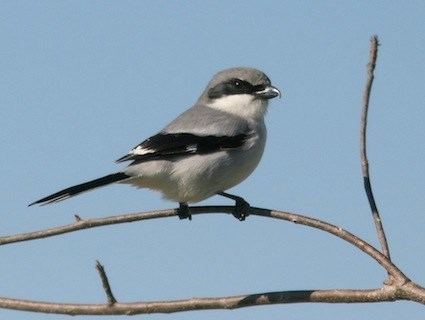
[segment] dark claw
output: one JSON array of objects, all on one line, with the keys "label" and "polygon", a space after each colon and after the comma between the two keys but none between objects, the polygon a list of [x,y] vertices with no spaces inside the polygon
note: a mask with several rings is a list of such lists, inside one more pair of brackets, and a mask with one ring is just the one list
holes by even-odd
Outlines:
[{"label": "dark claw", "polygon": [[187,219],[192,220],[192,216],[191,216],[189,207],[187,204],[183,203],[179,203],[179,207],[177,210],[177,214],[180,220],[181,219]]},{"label": "dark claw", "polygon": [[250,208],[250,207],[249,203],[244,200],[243,198],[239,198],[238,200],[237,198],[235,205],[235,209],[233,213],[232,213],[235,218],[236,218],[240,221],[244,221],[249,214]]},{"label": "dark claw", "polygon": [[235,208],[233,212],[232,211],[232,215],[240,221],[244,221],[249,214],[250,208],[250,207],[249,203],[245,201],[242,197],[236,196],[222,191],[217,193],[217,194],[235,201]]}]

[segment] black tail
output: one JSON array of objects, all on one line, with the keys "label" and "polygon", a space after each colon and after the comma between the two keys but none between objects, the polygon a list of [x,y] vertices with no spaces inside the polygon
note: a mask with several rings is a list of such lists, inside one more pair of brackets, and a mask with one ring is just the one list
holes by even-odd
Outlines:
[{"label": "black tail", "polygon": [[100,178],[80,184],[67,188],[48,196],[38,200],[28,205],[31,206],[37,204],[43,205],[61,201],[89,190],[100,187],[119,181],[129,178],[129,176],[124,173],[121,172],[117,173],[111,174]]}]

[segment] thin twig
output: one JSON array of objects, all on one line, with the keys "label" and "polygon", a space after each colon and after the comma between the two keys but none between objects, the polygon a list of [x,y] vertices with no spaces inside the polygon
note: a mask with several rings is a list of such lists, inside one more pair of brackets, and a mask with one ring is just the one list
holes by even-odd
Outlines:
[{"label": "thin twig", "polygon": [[363,95],[363,104],[361,117],[360,138],[360,149],[361,165],[364,184],[365,191],[369,202],[378,237],[382,249],[382,253],[390,260],[390,252],[380,215],[375,201],[370,180],[369,168],[369,164],[367,156],[366,138],[367,136],[367,121],[370,95],[374,78],[374,72],[377,58],[379,42],[376,35],[371,38],[371,44],[369,60],[367,68],[367,73],[368,75],[365,89]]},{"label": "thin twig", "polygon": [[114,296],[111,289],[108,278],[105,271],[104,267],[97,259],[96,262],[96,268],[98,272],[101,279],[102,285],[107,297],[108,303],[110,305],[112,305],[116,303],[117,301]]}]

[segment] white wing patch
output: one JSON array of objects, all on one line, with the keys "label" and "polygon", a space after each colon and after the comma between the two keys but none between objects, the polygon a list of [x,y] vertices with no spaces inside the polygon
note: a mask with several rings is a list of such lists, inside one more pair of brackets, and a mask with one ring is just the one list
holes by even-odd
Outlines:
[{"label": "white wing patch", "polygon": [[197,150],[198,149],[196,144],[191,144],[193,145],[189,145],[186,147],[186,151],[191,152],[196,152]]},{"label": "white wing patch", "polygon": [[131,150],[130,150],[128,154],[135,155],[143,155],[153,153],[157,150],[143,148],[142,146],[137,146],[137,147]]}]

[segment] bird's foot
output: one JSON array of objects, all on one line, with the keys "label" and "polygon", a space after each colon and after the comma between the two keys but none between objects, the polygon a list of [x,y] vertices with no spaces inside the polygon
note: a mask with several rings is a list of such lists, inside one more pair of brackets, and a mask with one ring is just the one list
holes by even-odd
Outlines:
[{"label": "bird's foot", "polygon": [[240,197],[237,198],[239,199],[235,199],[235,209],[232,215],[240,221],[244,221],[249,214],[250,208],[250,204],[242,198]]},{"label": "bird's foot", "polygon": [[217,194],[235,201],[235,208],[233,212],[232,211],[232,215],[240,221],[244,221],[249,214],[250,208],[249,202],[245,201],[242,197],[237,196],[224,192],[218,192]]},{"label": "bird's foot", "polygon": [[181,219],[187,219],[192,220],[192,218],[189,207],[186,203],[179,203],[179,207],[177,210],[177,214],[180,220]]}]

